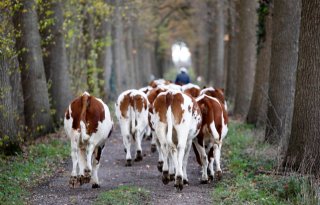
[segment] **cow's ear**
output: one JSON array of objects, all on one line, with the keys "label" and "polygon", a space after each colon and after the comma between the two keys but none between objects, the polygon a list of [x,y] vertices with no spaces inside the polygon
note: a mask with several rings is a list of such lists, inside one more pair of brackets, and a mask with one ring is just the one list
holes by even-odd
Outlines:
[{"label": "cow's ear", "polygon": [[207,86],[203,86],[203,89],[207,88],[205,87]]}]

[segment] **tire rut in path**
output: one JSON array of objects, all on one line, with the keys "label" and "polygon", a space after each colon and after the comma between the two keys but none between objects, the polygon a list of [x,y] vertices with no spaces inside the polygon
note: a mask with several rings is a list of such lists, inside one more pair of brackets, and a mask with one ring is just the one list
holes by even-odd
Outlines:
[{"label": "tire rut in path", "polygon": [[93,204],[99,193],[114,189],[121,185],[132,185],[150,190],[151,196],[150,204],[164,204],[168,205],[189,204],[212,204],[212,194],[214,183],[208,184],[200,184],[199,180],[201,176],[199,164],[198,166],[192,149],[190,153],[187,170],[190,185],[184,187],[181,192],[176,191],[171,181],[168,185],[164,185],[161,180],[161,174],[157,169],[158,153],[151,153],[150,148],[150,142],[143,139],[142,146],[144,156],[143,161],[138,162],[134,162],[132,167],[125,167],[125,158],[124,147],[122,143],[122,137],[117,125],[107,142],[101,157],[101,165],[99,171],[99,179],[102,187],[98,189],[92,189],[91,184],[87,184],[75,189],[70,189],[68,183],[72,165],[71,158],[66,162],[65,169],[47,181],[32,189],[30,198],[28,200],[28,204],[42,204],[46,205],[53,204],[78,204],[82,205]]}]

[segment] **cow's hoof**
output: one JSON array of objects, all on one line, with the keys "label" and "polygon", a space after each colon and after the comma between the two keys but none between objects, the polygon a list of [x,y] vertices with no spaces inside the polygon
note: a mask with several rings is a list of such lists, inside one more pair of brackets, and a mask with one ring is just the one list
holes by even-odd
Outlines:
[{"label": "cow's hoof", "polygon": [[209,174],[208,179],[209,181],[213,181],[214,177],[213,175]]},{"label": "cow's hoof", "polygon": [[100,185],[96,183],[95,183],[91,185],[93,186],[92,187],[93,189],[100,188]]},{"label": "cow's hoof", "polygon": [[170,181],[174,181],[175,179],[175,174],[171,174],[169,175]]},{"label": "cow's hoof", "polygon": [[151,151],[152,153],[156,152],[157,149],[155,144],[152,144],[151,147]]},{"label": "cow's hoof", "polygon": [[87,176],[81,175],[79,179],[80,183],[80,185],[87,184],[85,183],[90,183],[91,176]]},{"label": "cow's hoof", "polygon": [[142,158],[142,153],[139,149],[139,151],[137,151],[137,155],[136,156],[135,161],[142,161],[143,157]]},{"label": "cow's hoof", "polygon": [[165,184],[165,185],[169,183],[170,179],[168,171],[163,171],[162,180],[163,184]]},{"label": "cow's hoof", "polygon": [[80,186],[80,181],[78,177],[76,176],[71,176],[69,180],[69,187],[71,188],[75,188]]},{"label": "cow's hoof", "polygon": [[131,159],[127,159],[126,162],[125,166],[127,167],[131,167],[132,165],[132,160]]},{"label": "cow's hoof", "polygon": [[185,179],[183,179],[183,184],[185,185],[189,185],[189,181]]},{"label": "cow's hoof", "polygon": [[208,184],[208,180],[202,179],[201,178],[200,184]]},{"label": "cow's hoof", "polygon": [[181,176],[177,176],[174,186],[174,188],[175,186],[177,190],[180,191],[183,189],[183,181]]},{"label": "cow's hoof", "polygon": [[164,161],[158,161],[158,163],[157,167],[159,172],[162,172],[163,162]]},{"label": "cow's hoof", "polygon": [[217,176],[215,176],[218,181],[220,181],[222,178],[222,171],[218,171],[214,174]]}]

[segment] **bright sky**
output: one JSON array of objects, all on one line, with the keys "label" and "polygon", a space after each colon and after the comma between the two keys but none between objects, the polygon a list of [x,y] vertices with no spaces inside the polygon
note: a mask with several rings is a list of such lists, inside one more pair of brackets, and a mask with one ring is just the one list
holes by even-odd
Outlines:
[{"label": "bright sky", "polygon": [[174,63],[174,64],[178,65],[179,64],[186,64],[190,62],[191,53],[190,52],[188,48],[185,44],[186,43],[181,42],[180,43],[176,43],[172,45],[172,59]]}]

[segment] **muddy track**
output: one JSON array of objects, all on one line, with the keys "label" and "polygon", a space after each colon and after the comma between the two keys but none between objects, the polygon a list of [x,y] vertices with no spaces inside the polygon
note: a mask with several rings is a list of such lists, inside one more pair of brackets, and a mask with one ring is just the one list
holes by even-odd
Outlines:
[{"label": "muddy track", "polygon": [[122,143],[122,138],[118,126],[116,128],[107,142],[101,157],[101,164],[99,172],[99,177],[101,184],[101,189],[92,189],[91,184],[87,184],[75,189],[70,189],[68,183],[72,164],[70,158],[65,164],[65,168],[59,171],[55,176],[31,190],[31,195],[27,203],[30,204],[57,204],[61,205],[66,204],[79,204],[83,205],[92,204],[100,192],[103,192],[114,189],[120,185],[132,185],[145,188],[151,192],[151,199],[147,204],[176,204],[211,204],[212,192],[214,184],[200,184],[200,168],[196,162],[193,150],[191,150],[187,171],[190,185],[185,187],[181,192],[175,190],[172,181],[168,185],[164,185],[161,180],[161,174],[157,169],[158,153],[151,153],[150,148],[150,141],[143,140],[142,147],[144,156],[143,161],[133,163],[133,167],[125,167],[125,158],[124,147]]}]

